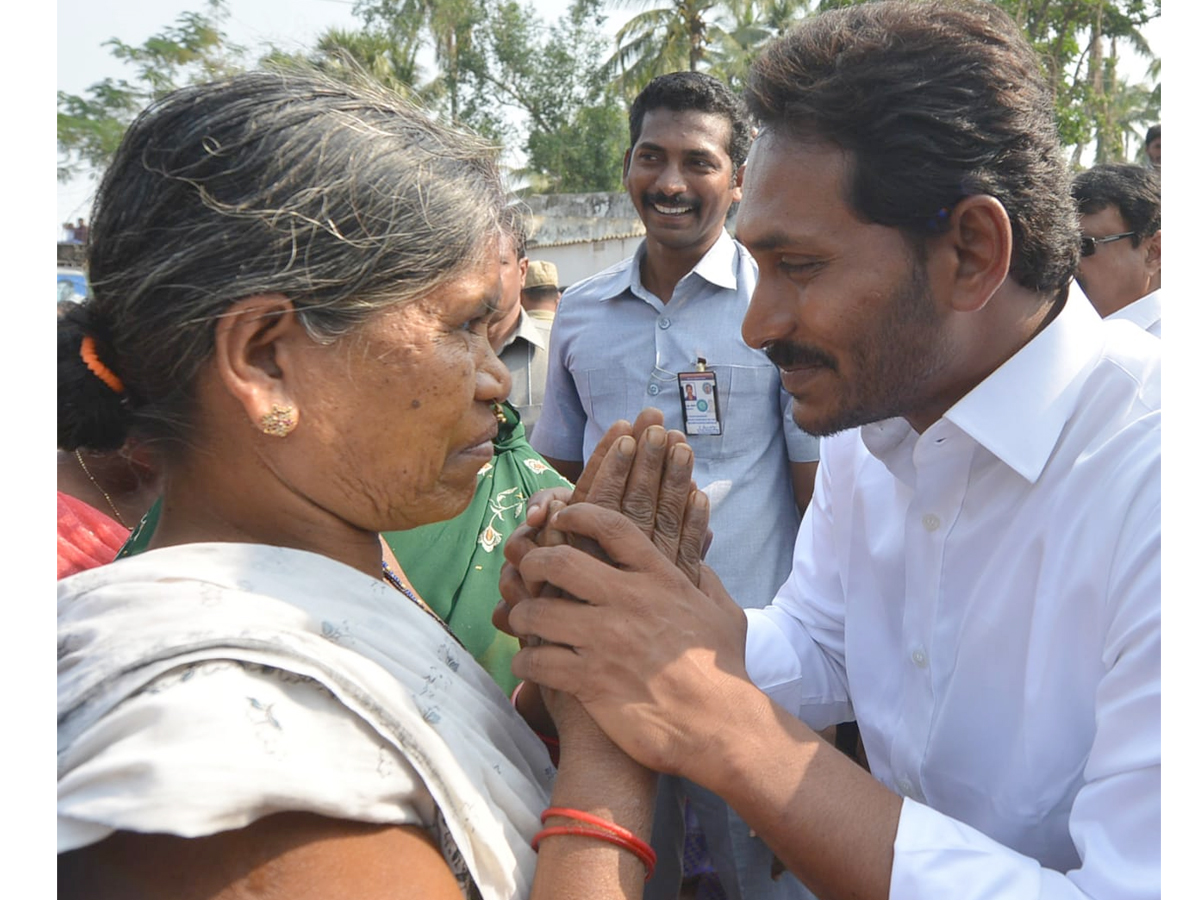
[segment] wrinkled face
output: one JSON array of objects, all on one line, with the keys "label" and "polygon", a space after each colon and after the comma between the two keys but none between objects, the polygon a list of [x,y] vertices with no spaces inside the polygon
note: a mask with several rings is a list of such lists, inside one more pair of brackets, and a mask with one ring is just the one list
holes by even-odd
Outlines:
[{"label": "wrinkled face", "polygon": [[507,395],[511,379],[487,341],[487,326],[500,292],[497,260],[493,254],[486,263],[417,300],[379,313],[356,331],[329,345],[312,344],[299,377],[298,401],[302,423],[291,439],[304,435],[295,469],[302,474],[309,499],[365,531],[399,530],[451,518],[466,508],[475,493],[477,471],[491,460],[497,424],[489,403]]},{"label": "wrinkled face", "polygon": [[717,114],[659,108],[646,112],[638,142],[627,152],[624,184],[646,229],[647,239],[669,249],[703,254],[718,238],[731,205],[742,197],[738,179],[727,151],[731,125],[727,119]]},{"label": "wrinkled face", "polygon": [[[1080,258],[1076,279],[1087,296],[1102,317],[1108,316],[1149,293],[1155,272],[1153,246],[1150,240],[1140,240],[1135,247],[1133,238],[1128,238],[1097,244],[1094,255]],[[1101,237],[1123,233],[1131,230],[1117,207],[1109,205],[1096,213],[1081,215],[1079,219],[1081,232],[1084,236]]]},{"label": "wrinkled face", "polygon": [[752,347],[761,347],[781,370],[783,386],[793,396],[793,414],[799,426],[821,436],[886,418],[904,416],[920,429],[942,414],[940,381],[950,361],[949,344],[944,318],[930,294],[924,268],[899,230],[859,220],[844,198],[848,167],[844,153],[831,145],[802,142],[768,133],[755,140],[747,165],[743,199],[737,218],[737,235],[759,264],[759,280],[743,325],[743,339]]},{"label": "wrinkled face", "polygon": [[520,313],[521,292],[524,282],[529,260],[525,258],[518,259],[515,244],[510,236],[502,235],[499,241],[500,288],[500,297],[494,317],[488,328],[488,336],[494,350],[498,352],[503,348],[504,342],[516,326]]}]

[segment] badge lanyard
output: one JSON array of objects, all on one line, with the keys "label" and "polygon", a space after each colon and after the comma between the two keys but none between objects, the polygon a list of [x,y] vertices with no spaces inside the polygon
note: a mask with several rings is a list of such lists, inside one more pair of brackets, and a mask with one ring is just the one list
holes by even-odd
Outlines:
[{"label": "badge lanyard", "polygon": [[677,375],[685,431],[686,435],[721,435],[722,425],[716,376],[714,372],[707,370],[706,358],[698,357],[695,371],[682,372]]}]

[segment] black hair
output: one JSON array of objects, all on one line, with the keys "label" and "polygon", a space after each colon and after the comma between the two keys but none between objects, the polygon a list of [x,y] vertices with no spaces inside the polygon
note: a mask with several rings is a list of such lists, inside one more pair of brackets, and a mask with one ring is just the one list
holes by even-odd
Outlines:
[{"label": "black hair", "polygon": [[[503,195],[494,149],[479,139],[436,124],[429,115],[377,86],[353,85],[312,74],[259,71],[174,91],[142,112],[130,126],[102,180],[93,209],[87,259],[93,297],[59,320],[59,448],[105,449],[119,446],[131,432],[142,438],[183,438],[191,416],[195,377],[213,350],[215,320],[235,301],[258,294],[282,293],[292,301],[302,322],[316,340],[333,341],[379,311],[421,297],[483,259],[496,234]],[[84,366],[79,351],[84,335],[93,335],[99,358],[123,383],[124,391],[114,392]]]},{"label": "black hair", "polygon": [[762,127],[798,139],[831,143],[849,152],[851,160],[847,201],[865,220],[902,229],[921,244],[960,197],[975,194],[992,195],[1005,207],[1014,235],[1010,273],[1019,284],[1040,294],[1061,296],[1076,270],[1079,248],[1077,223],[1069,197],[1069,178],[1056,127],[1052,92],[1040,71],[1038,58],[1011,18],[994,5],[973,0],[914,2],[910,0],[885,0],[831,11],[807,18],[768,46],[752,67],[747,90],[749,110]]},{"label": "black hair", "polygon": [[1142,240],[1153,236],[1161,227],[1160,176],[1156,170],[1130,164],[1101,164],[1078,174],[1072,184],[1072,195],[1081,214],[1095,214],[1110,206],[1118,210],[1128,229],[1135,232],[1132,242],[1135,246]]},{"label": "black hair", "polygon": [[656,109],[668,109],[672,111],[692,111],[715,114],[724,117],[730,124],[730,133],[726,150],[735,172],[742,166],[748,153],[752,137],[751,123],[744,102],[722,82],[712,76],[700,72],[682,71],[655,77],[635,98],[629,113],[630,149],[636,145],[640,137],[646,113]]}]

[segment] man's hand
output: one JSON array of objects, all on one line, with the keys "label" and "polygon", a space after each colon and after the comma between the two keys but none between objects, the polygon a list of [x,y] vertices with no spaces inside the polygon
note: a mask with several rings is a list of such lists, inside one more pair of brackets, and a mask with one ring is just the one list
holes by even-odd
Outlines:
[{"label": "man's hand", "polygon": [[[519,565],[526,583],[549,583],[577,600],[544,596],[524,599],[511,610],[509,622],[518,635],[540,641],[519,651],[512,664],[516,676],[575,695],[607,735],[635,759],[658,771],[686,774],[688,764],[700,758],[722,724],[719,699],[734,683],[747,684],[744,662],[746,618],[709,569],[697,563],[700,589],[632,522],[620,513],[581,502],[556,511],[548,524],[555,530],[593,539],[613,562],[612,566],[568,544],[530,549]],[[693,491],[680,532],[690,535],[707,516],[707,496]]]},{"label": "man's hand", "polygon": [[[567,502],[585,501],[626,514],[651,538],[667,559],[680,566],[693,583],[698,583],[700,564],[712,536],[707,532],[707,515],[701,528],[693,507],[689,530],[684,530],[684,514],[695,486],[691,479],[693,456],[682,432],[662,430],[662,411],[651,408],[643,410],[632,425],[622,419],[612,426],[594,451]],[[509,607],[541,592],[541,585],[525,585],[516,569],[529,550],[550,539],[543,532],[551,502],[565,499],[566,488],[540,490],[527,503],[526,521],[507,539],[504,550],[506,561],[499,578],[502,601],[493,612],[493,625],[509,634],[508,619]],[[601,554],[600,548],[579,535],[571,538],[590,553]]]}]

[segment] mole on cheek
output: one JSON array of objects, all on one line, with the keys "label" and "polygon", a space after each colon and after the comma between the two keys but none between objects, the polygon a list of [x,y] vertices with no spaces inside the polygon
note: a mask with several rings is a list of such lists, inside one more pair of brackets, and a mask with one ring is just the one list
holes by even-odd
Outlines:
[{"label": "mole on cheek", "polygon": [[415,410],[421,408],[421,401],[418,399],[413,399],[411,402],[411,408]]}]

